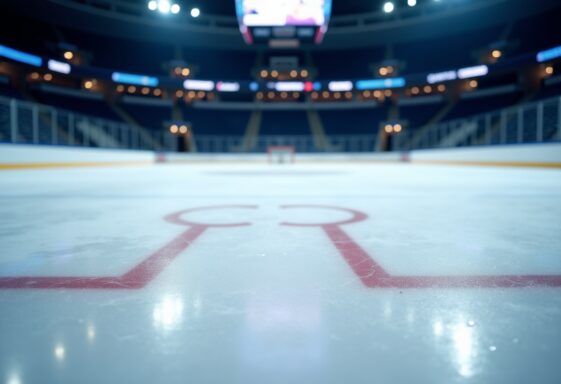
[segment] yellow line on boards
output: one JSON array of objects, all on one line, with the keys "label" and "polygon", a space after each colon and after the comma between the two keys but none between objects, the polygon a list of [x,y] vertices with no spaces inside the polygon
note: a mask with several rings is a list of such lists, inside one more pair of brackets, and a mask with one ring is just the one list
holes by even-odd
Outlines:
[{"label": "yellow line on boards", "polygon": [[[55,168],[101,167],[132,166],[150,165],[155,164],[153,161],[119,161],[117,162],[67,162],[45,163],[6,163],[0,164],[0,170],[48,169]],[[535,162],[509,162],[487,161],[431,160],[411,160],[410,163],[417,164],[449,165],[472,166],[518,167],[539,168],[546,168],[561,169],[561,163]],[[359,162],[404,163],[396,160],[367,159],[345,160],[326,160],[317,161],[309,160],[301,160],[300,163],[348,163]],[[200,163],[219,164],[225,161],[185,160],[176,160],[162,163],[162,164],[187,163]],[[234,161],[234,163],[262,163],[259,161]],[[229,159],[228,163],[233,163]]]},{"label": "yellow line on boards", "polygon": [[561,168],[561,163],[547,162],[514,162],[484,161],[467,161],[445,160],[412,160],[411,163],[416,163],[448,165],[482,166],[509,167],[518,167],[541,168]]},{"label": "yellow line on boards", "polygon": [[63,168],[86,167],[102,167],[125,166],[129,166],[144,165],[153,164],[153,161],[121,161],[117,162],[69,162],[47,163],[12,163],[14,164],[6,163],[0,164],[0,170],[8,170],[31,169]]}]

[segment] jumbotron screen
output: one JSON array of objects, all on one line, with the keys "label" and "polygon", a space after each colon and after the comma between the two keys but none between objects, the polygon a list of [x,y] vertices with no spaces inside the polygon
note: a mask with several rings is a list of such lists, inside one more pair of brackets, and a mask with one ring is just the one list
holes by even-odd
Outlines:
[{"label": "jumbotron screen", "polygon": [[[255,37],[259,40],[263,40],[279,38],[294,38],[300,40],[312,40],[318,43],[327,29],[327,25],[331,14],[331,0],[236,0],[236,9],[241,31],[248,43],[253,43]],[[293,36],[288,36],[292,30]]]},{"label": "jumbotron screen", "polygon": [[243,21],[246,26],[285,26],[289,25],[294,26],[319,26],[325,24],[326,0],[241,0],[243,15]]}]

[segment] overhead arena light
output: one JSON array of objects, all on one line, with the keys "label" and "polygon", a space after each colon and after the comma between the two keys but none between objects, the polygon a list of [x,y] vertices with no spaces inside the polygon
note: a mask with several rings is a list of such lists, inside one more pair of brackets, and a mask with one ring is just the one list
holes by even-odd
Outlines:
[{"label": "overhead arena light", "polygon": [[71,68],[70,64],[67,63],[54,60],[48,60],[48,67],[51,71],[65,74],[69,74],[71,72]]},{"label": "overhead arena light", "polygon": [[189,80],[185,80],[183,84],[185,89],[190,90],[211,91],[214,89],[214,83],[213,81],[201,80],[195,80],[187,79]]},{"label": "overhead arena light", "polygon": [[476,77],[484,76],[488,74],[488,67],[485,65],[480,65],[478,66],[468,67],[460,69],[457,71],[457,75],[459,79],[464,79]]},{"label": "overhead arena light", "polygon": [[158,3],[158,11],[165,14],[170,12],[171,6],[170,2],[166,0],[160,0]]},{"label": "overhead arena light", "polygon": [[9,59],[27,64],[38,67],[42,66],[42,58],[38,56],[33,55],[13,49],[3,45],[0,45],[0,56],[5,57]]},{"label": "overhead arena light", "polygon": [[175,3],[172,3],[168,0],[150,0],[147,5],[149,10],[154,11],[158,11],[163,14],[167,14],[171,12],[173,14],[177,14],[179,13],[181,8],[179,4]]},{"label": "overhead arena light", "polygon": [[200,12],[201,13],[199,8],[192,8],[190,12],[190,13],[193,18],[198,18],[196,17],[200,16]]},{"label": "overhead arena light", "polygon": [[114,72],[112,75],[112,79],[114,82],[121,83],[154,87],[158,86],[159,80],[155,77],[140,75],[130,74],[126,73]]},{"label": "overhead arena light", "polygon": [[538,53],[536,58],[539,63],[552,60],[561,57],[561,46],[558,46],[553,48],[539,52]]},{"label": "overhead arena light", "polygon": [[383,6],[383,11],[386,13],[390,13],[394,11],[395,7],[393,3],[394,2],[385,2]]}]

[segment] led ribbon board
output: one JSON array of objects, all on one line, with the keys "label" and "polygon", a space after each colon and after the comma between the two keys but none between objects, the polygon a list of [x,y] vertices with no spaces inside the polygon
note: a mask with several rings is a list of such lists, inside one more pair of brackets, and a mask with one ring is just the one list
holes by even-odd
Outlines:
[{"label": "led ribbon board", "polygon": [[459,69],[457,72],[457,77],[460,79],[466,79],[475,77],[479,77],[487,75],[489,71],[488,67],[485,65],[480,65],[478,66],[468,67]]},{"label": "led ribbon board", "polygon": [[50,59],[52,60],[48,60],[48,67],[51,71],[65,74],[69,74],[71,72],[71,68],[70,64]]},{"label": "led ribbon board", "polygon": [[405,78],[399,77],[397,78],[376,79],[368,80],[360,80],[355,83],[355,88],[358,90],[374,90],[378,89],[399,88],[404,87],[406,83]]},{"label": "led ribbon board", "polygon": [[352,81],[332,81],[328,83],[328,89],[333,92],[341,92],[350,91],[353,89],[353,85]]},{"label": "led ribbon board", "polygon": [[183,84],[184,88],[188,90],[205,91],[211,91],[214,89],[215,85],[216,84],[212,81],[206,80],[196,80],[186,79]]},{"label": "led ribbon board", "polygon": [[114,82],[134,85],[154,87],[158,87],[159,81],[156,77],[140,75],[124,73],[114,72],[112,75],[112,79]]},{"label": "led ribbon board", "polygon": [[536,56],[537,61],[541,63],[547,61],[555,59],[561,57],[561,46],[558,46],[544,51],[538,52]]},{"label": "led ribbon board", "polygon": [[222,82],[220,81],[216,83],[216,89],[220,92],[238,92],[240,89],[240,83],[236,82]]},{"label": "led ribbon board", "polygon": [[305,83],[303,82],[278,82],[273,84],[272,85],[272,89],[273,87],[276,91],[283,92],[281,91],[290,92],[295,92],[304,91],[305,89]]},{"label": "led ribbon board", "polygon": [[23,63],[34,66],[39,67],[41,66],[43,61],[41,57],[30,54],[10,48],[4,45],[0,45],[0,57],[4,57],[9,59]]}]

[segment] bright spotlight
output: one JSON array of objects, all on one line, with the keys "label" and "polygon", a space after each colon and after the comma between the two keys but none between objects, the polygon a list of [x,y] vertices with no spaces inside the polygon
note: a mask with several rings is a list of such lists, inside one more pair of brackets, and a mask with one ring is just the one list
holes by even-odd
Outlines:
[{"label": "bright spotlight", "polygon": [[65,354],[65,350],[64,346],[60,345],[57,345],[54,350],[54,354],[57,359],[60,360],[64,360]]},{"label": "bright spotlight", "polygon": [[417,2],[417,0],[408,0],[407,2],[408,6],[412,7],[416,6]]},{"label": "bright spotlight", "polygon": [[180,5],[178,4],[173,4],[171,7],[171,13],[174,14],[178,14],[180,11]]},{"label": "bright spotlight", "polygon": [[171,6],[169,0],[160,0],[158,4],[158,9],[161,13],[166,14],[170,12]]},{"label": "bright spotlight", "polygon": [[154,0],[152,0],[148,2],[148,9],[152,11],[155,11],[157,9],[158,5],[158,3]]},{"label": "bright spotlight", "polygon": [[393,3],[391,2],[387,2],[383,4],[383,9],[385,13],[389,13],[393,12],[395,7]]},{"label": "bright spotlight", "polygon": [[200,9],[198,8],[192,8],[190,13],[193,18],[197,18],[200,14]]}]

